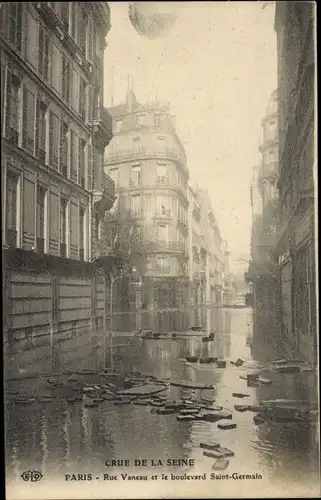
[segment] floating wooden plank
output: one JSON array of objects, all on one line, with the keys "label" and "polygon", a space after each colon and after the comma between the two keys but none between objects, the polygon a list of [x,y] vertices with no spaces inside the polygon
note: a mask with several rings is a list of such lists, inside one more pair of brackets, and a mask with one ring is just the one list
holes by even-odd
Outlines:
[{"label": "floating wooden plank", "polygon": [[222,458],[220,458],[216,460],[212,466],[212,470],[222,471],[226,470],[229,464],[229,460]]},{"label": "floating wooden plank", "polygon": [[234,405],[235,410],[239,411],[240,412],[244,412],[248,411],[249,407],[244,405]]},{"label": "floating wooden plank", "polygon": [[192,389],[209,390],[215,389],[215,386],[213,385],[200,384],[196,384],[189,382],[185,381],[187,382],[181,381],[183,382],[170,382],[170,384],[176,387],[188,388]]},{"label": "floating wooden plank", "polygon": [[223,422],[219,424],[218,423],[218,428],[222,430],[227,430],[234,429],[238,426],[234,423],[227,422]]},{"label": "floating wooden plank", "polygon": [[239,393],[233,393],[232,395],[233,397],[242,398],[249,397],[249,394]]},{"label": "floating wooden plank", "polygon": [[179,415],[176,417],[178,421],[191,421],[195,420],[195,416],[193,415]]},{"label": "floating wooden plank", "polygon": [[214,449],[210,451],[203,451],[203,455],[212,458],[224,458],[224,454],[218,449]]},{"label": "floating wooden plank", "polygon": [[223,455],[225,457],[232,457],[236,454],[233,451],[224,447],[220,447],[219,450]]},{"label": "floating wooden plank", "polygon": [[163,385],[162,386],[157,384],[146,384],[146,385],[131,387],[133,388],[123,390],[116,393],[119,395],[136,395],[140,397],[147,397],[153,394],[156,394],[162,392],[167,389],[167,386]]},{"label": "floating wooden plank", "polygon": [[200,448],[207,449],[207,450],[211,450],[215,449],[220,448],[220,443],[213,441],[209,441],[207,442],[201,442],[200,444]]}]

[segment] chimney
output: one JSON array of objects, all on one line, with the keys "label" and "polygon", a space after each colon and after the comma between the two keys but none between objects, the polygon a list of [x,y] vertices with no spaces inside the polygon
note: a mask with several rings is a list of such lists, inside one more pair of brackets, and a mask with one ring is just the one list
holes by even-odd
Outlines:
[{"label": "chimney", "polygon": [[[130,82],[130,76],[128,74],[128,87],[126,99],[126,106],[128,111],[131,112],[132,112],[133,108],[136,103],[136,97],[133,91],[133,81],[134,83],[133,77]],[[132,87],[130,87],[130,83],[131,83]]]}]

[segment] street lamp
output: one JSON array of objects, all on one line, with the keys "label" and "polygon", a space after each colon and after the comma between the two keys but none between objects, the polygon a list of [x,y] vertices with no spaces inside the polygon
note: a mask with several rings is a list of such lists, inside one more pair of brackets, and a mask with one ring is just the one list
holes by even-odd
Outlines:
[{"label": "street lamp", "polygon": [[[109,310],[110,318],[110,366],[112,370],[113,368],[113,322],[112,324],[113,318],[113,291],[114,283],[124,278],[125,275],[121,272],[121,275],[115,277],[111,276],[110,283],[110,306]],[[104,342],[105,362],[105,368],[106,366],[106,334],[104,337]],[[136,282],[134,281],[129,283],[129,285],[133,285],[134,284],[137,286],[142,284],[141,280]],[[132,268],[132,273],[136,273],[137,271],[135,267]]]}]

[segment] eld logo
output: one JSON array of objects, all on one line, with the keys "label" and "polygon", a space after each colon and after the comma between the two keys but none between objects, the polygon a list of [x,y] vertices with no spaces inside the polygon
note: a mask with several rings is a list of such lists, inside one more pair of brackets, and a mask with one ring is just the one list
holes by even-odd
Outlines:
[{"label": "eld logo", "polygon": [[21,474],[21,478],[25,481],[29,481],[34,482],[40,481],[43,477],[42,473],[38,472],[40,471],[31,470],[27,470],[29,471],[25,471]]}]

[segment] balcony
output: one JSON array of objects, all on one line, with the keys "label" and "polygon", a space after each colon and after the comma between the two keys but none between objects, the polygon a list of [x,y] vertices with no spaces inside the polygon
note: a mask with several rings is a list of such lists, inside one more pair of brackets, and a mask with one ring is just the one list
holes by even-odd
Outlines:
[{"label": "balcony", "polygon": [[167,160],[179,161],[184,167],[186,170],[186,161],[185,154],[178,148],[168,148],[156,149],[149,147],[140,147],[138,150],[130,149],[115,152],[109,151],[107,149],[105,158],[107,163],[115,163],[123,161],[130,161],[134,159],[140,158],[144,159],[151,158],[157,158]]},{"label": "balcony", "polygon": [[113,128],[112,127],[112,117],[103,106],[95,107],[93,122],[93,134],[101,140],[105,147],[108,145],[113,135],[112,132]]},{"label": "balcony", "polygon": [[102,214],[111,209],[115,201],[115,183],[107,174],[103,173],[101,183],[94,186],[93,193],[93,201],[96,210]]}]

